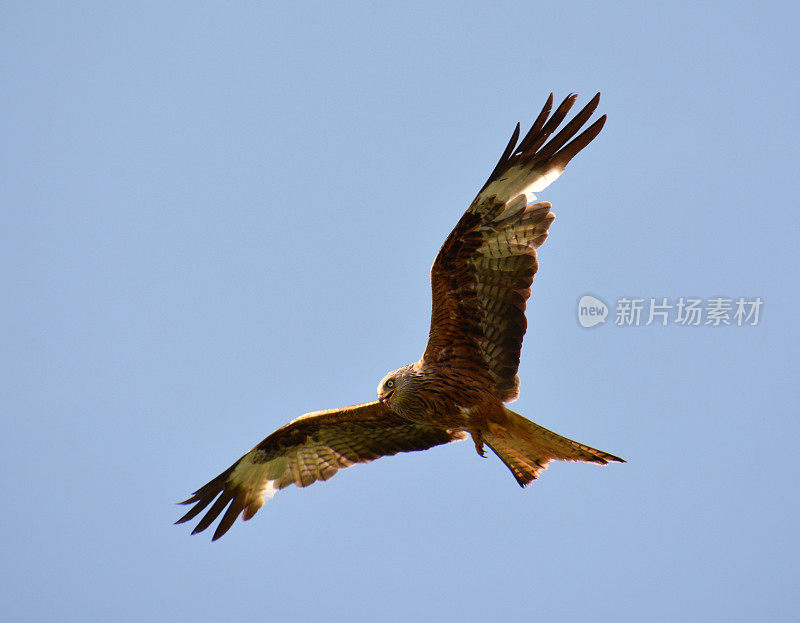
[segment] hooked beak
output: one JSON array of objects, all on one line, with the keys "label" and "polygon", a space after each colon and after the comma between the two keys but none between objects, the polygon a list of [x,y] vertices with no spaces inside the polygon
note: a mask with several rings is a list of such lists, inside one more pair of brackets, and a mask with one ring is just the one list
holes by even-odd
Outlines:
[{"label": "hooked beak", "polygon": [[394,389],[382,396],[379,396],[379,402],[381,402],[384,406],[388,407],[390,406],[390,402],[395,390]]}]

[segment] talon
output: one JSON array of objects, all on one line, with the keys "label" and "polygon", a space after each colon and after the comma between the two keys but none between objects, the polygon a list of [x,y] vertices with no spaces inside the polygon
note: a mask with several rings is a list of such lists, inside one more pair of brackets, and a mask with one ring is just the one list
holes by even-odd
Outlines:
[{"label": "talon", "polygon": [[486,455],[484,449],[484,444],[482,434],[480,430],[474,431],[469,431],[472,436],[475,446],[477,452],[481,457],[486,458]]}]

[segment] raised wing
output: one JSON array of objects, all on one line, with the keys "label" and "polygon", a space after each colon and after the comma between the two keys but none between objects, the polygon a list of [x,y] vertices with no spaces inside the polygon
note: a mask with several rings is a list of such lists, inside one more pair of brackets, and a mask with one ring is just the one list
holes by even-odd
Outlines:
[{"label": "raised wing", "polygon": [[549,202],[532,203],[536,198],[533,193],[544,189],[562,173],[568,162],[600,132],[606,120],[605,114],[576,137],[599,103],[599,92],[577,115],[549,140],[575,102],[576,95],[569,95],[551,116],[552,94],[529,131],[517,146],[520,128],[519,123],[496,167],[475,199],[446,240],[435,260],[431,272],[433,303],[429,340],[422,359],[423,363],[470,368],[472,374],[484,374],[500,399],[510,401],[517,397],[519,390],[518,370],[522,342],[527,326],[525,311],[532,281],[538,267],[536,249],[546,240],[548,228],[554,219]]},{"label": "raised wing", "polygon": [[246,520],[252,518],[261,506],[279,490],[293,484],[303,488],[319,480],[328,480],[342,468],[402,452],[418,451],[467,437],[465,433],[417,425],[399,418],[377,401],[371,403],[303,415],[274,432],[221,474],[199,489],[183,503],[195,505],[175,523],[183,523],[192,519],[214,502],[191,534],[196,534],[206,529],[225,511],[213,537],[214,541],[227,532],[240,514]]}]

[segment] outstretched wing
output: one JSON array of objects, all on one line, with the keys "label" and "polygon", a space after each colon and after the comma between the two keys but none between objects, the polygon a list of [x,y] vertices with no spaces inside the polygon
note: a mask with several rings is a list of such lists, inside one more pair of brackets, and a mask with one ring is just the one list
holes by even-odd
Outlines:
[{"label": "outstretched wing", "polygon": [[547,142],[575,102],[576,95],[569,95],[551,116],[552,94],[529,131],[517,146],[520,129],[519,123],[496,167],[477,196],[444,243],[431,269],[433,304],[429,339],[422,362],[470,369],[472,374],[482,374],[501,400],[515,400],[519,391],[518,369],[522,342],[527,326],[525,311],[532,281],[538,267],[536,250],[544,241],[554,217],[549,202],[532,203],[536,198],[533,193],[544,189],[562,173],[568,162],[597,136],[605,122],[605,114],[576,137],[577,133],[589,119],[599,103],[599,92],[578,114]]},{"label": "outstretched wing", "polygon": [[192,519],[214,502],[191,534],[203,531],[225,510],[213,538],[217,539],[226,533],[240,514],[248,521],[276,491],[293,484],[303,488],[319,480],[328,480],[340,469],[400,452],[417,451],[464,438],[466,433],[417,425],[399,418],[377,401],[371,403],[303,415],[274,432],[220,475],[199,489],[183,503],[195,505],[176,523],[183,523]]}]

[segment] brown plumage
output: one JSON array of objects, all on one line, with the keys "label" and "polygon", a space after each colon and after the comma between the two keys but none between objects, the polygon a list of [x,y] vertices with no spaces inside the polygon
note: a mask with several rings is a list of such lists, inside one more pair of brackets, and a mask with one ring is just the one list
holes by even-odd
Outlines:
[{"label": "brown plumage", "polygon": [[551,116],[553,94],[519,145],[519,123],[490,177],[443,245],[431,269],[432,317],[428,343],[421,359],[388,374],[378,386],[378,402],[307,414],[278,429],[216,478],[196,491],[184,504],[194,505],[177,523],[188,522],[210,506],[192,533],[203,531],[222,515],[213,540],[225,534],[239,515],[249,520],[273,493],[293,483],[301,487],[332,477],[339,469],[392,454],[426,449],[471,435],[479,455],[487,444],[510,470],[522,487],[534,480],[551,459],[605,463],[623,459],[557,435],[505,407],[504,403],[515,399],[519,392],[518,369],[523,338],[527,327],[525,308],[538,263],[536,249],[545,241],[554,218],[549,202],[535,202],[535,195],[560,175],[570,160],[596,137],[606,121],[604,115],[578,135],[599,104],[599,93],[551,139],[576,100],[575,94],[567,97]]},{"label": "brown plumage", "polygon": [[368,404],[306,414],[275,431],[223,473],[196,491],[184,504],[195,504],[176,524],[191,520],[222,494],[194,530],[193,534],[204,530],[231,504],[214,533],[214,541],[228,530],[240,513],[246,521],[251,518],[263,504],[265,494],[270,497],[274,492],[292,484],[305,487],[319,480],[328,480],[340,469],[398,453],[422,450],[466,437],[466,433],[414,424],[391,413],[386,406],[377,401]]}]

